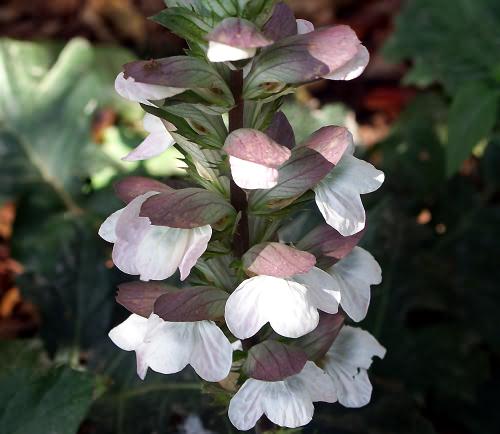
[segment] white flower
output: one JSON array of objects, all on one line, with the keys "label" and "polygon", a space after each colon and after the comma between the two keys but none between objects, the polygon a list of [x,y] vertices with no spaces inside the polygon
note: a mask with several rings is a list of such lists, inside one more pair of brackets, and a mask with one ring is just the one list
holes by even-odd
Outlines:
[{"label": "white flower", "polygon": [[366,316],[370,301],[370,286],[380,284],[382,280],[382,271],[378,263],[370,253],[361,247],[354,247],[351,253],[327,270],[332,277],[337,280],[341,295],[341,305],[344,311],[348,314],[350,318],[357,322],[362,321]]},{"label": "white flower", "polygon": [[274,331],[285,337],[296,338],[304,335],[315,329],[319,321],[318,309],[331,314],[337,313],[340,300],[340,293],[336,281],[327,273],[314,266],[308,273],[296,275],[288,279],[262,275],[245,280],[230,296],[226,304],[225,315],[227,326],[235,336],[241,339],[246,339],[256,334],[262,326],[269,322]]},{"label": "white flower", "polygon": [[144,116],[143,125],[145,130],[150,133],[143,142],[136,147],[133,151],[123,158],[124,161],[136,161],[143,160],[157,156],[161,154],[174,145],[175,141],[169,131],[175,131],[175,126],[166,121],[148,113]]},{"label": "white flower", "polygon": [[228,413],[231,422],[238,429],[244,431],[252,429],[264,413],[269,420],[280,426],[294,428],[305,425],[311,421],[314,411],[314,402],[321,401],[331,403],[336,402],[337,398],[333,382],[326,373],[319,368],[312,362],[308,362],[299,374],[289,377],[282,381],[268,382],[252,379],[247,380],[231,400]]},{"label": "white flower", "polygon": [[344,236],[354,235],[364,229],[366,221],[365,212],[360,195],[376,191],[382,184],[385,178],[384,174],[369,163],[353,156],[351,150],[345,153],[337,165],[314,189],[316,196],[316,204],[328,224]]},{"label": "white flower", "polygon": [[141,103],[146,105],[155,106],[151,101],[157,101],[172,97],[185,91],[187,89],[155,85],[137,82],[133,77],[126,78],[123,72],[117,76],[115,83],[115,89],[119,95],[128,100]]},{"label": "white flower", "polygon": [[323,369],[327,372],[334,382],[338,397],[339,402],[346,407],[356,408],[364,406],[370,402],[372,391],[372,387],[367,372],[372,363],[372,359],[375,355],[383,359],[387,351],[371,334],[359,328],[355,328],[348,326],[344,326],[325,357]]},{"label": "white flower", "polygon": [[218,42],[213,41],[209,41],[207,56],[210,62],[218,62],[235,61],[247,59],[254,57],[256,53],[257,49],[256,47],[250,48],[242,48],[229,45]]},{"label": "white flower", "polygon": [[172,323],[164,321],[157,315],[152,313],[148,319],[132,313],[128,319],[110,331],[109,336],[115,345],[126,351],[135,351],[137,360],[137,372],[140,378],[144,379],[149,368],[156,372],[163,374],[172,374],[182,371],[189,363],[194,369],[198,375],[207,381],[215,382],[223,380],[229,374],[232,362],[232,349],[229,341],[217,325],[211,321],[187,322]]},{"label": "white flower", "polygon": [[238,186],[245,189],[269,189],[276,186],[278,182],[279,174],[278,169],[231,156],[229,158],[233,179]]},{"label": "white flower", "polygon": [[157,194],[157,192],[150,192],[135,198],[124,208],[111,215],[101,226],[99,234],[103,239],[114,244],[112,257],[115,264],[121,271],[133,275],[139,275],[141,280],[145,281],[154,280],[163,280],[173,275],[178,267],[181,274],[181,280],[185,279],[194,265],[206,249],[212,233],[210,225],[200,227],[192,229],[181,229],[152,225],[149,218],[140,216],[140,210],[142,205],[148,198]]}]

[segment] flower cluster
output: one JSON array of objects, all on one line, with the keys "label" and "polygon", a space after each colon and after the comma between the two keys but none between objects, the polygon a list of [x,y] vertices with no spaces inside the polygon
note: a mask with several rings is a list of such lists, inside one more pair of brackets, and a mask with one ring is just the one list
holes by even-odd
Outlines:
[{"label": "flower cluster", "polygon": [[[149,369],[164,374],[177,373],[189,365],[207,382],[220,382],[233,373],[237,385],[233,390],[219,389],[231,397],[228,411],[231,422],[240,430],[250,430],[264,416],[277,425],[293,428],[307,424],[312,419],[315,401],[338,402],[347,407],[361,407],[370,401],[372,388],[367,372],[375,355],[383,359],[386,350],[367,331],[344,324],[347,318],[356,323],[366,318],[372,285],[381,283],[381,269],[369,252],[358,246],[367,221],[360,196],[377,190],[385,180],[382,172],[354,156],[355,147],[349,130],[339,126],[324,127],[298,145],[289,121],[279,108],[283,98],[298,86],[318,79],[349,80],[361,75],[370,57],[350,27],[340,25],[316,30],[308,21],[297,20],[287,5],[270,0],[221,0],[214,2],[167,0],[167,9],[153,18],[187,40],[189,46],[186,55],[126,64],[116,80],[116,91],[123,97],[141,104],[145,111],[144,128],[150,135],[123,160],[132,161],[155,157],[174,145],[183,155],[186,168],[185,188],[177,188],[149,178],[129,177],[116,183],[116,193],[125,205],[103,223],[98,234],[114,245],[112,258],[119,270],[139,277],[140,281],[120,285],[116,300],[131,312],[130,317],[111,331],[109,336],[120,349],[136,352],[138,375],[143,379]],[[179,289],[160,282],[178,273],[185,284]],[[299,222],[305,212],[316,225],[307,229]]]}]

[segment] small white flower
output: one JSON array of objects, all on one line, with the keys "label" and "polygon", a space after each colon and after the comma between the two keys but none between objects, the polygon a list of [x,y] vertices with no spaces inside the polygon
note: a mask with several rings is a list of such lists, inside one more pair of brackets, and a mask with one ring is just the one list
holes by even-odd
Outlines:
[{"label": "small white flower", "polygon": [[337,313],[340,300],[340,292],[336,281],[327,273],[314,266],[310,271],[304,274],[298,274],[288,279],[262,275],[245,280],[230,296],[226,304],[225,315],[227,326],[235,336],[241,339],[246,339],[256,334],[262,326],[269,322],[274,331],[285,337],[296,338],[304,335],[315,329],[319,321],[318,309],[331,314]]},{"label": "small white flower", "polygon": [[178,267],[181,274],[181,280],[185,280],[198,259],[205,251],[212,234],[212,228],[208,225],[192,229],[182,229],[151,225],[150,219],[146,217],[140,217],[140,210],[143,204],[148,198],[159,193],[150,192],[135,198],[124,208],[115,212],[100,226],[99,235],[108,242],[114,243],[112,258],[117,267],[123,272],[133,275],[139,275],[141,280],[145,281],[154,280],[163,280],[173,275]]},{"label": "small white flower", "polygon": [[175,131],[175,126],[166,121],[148,113],[144,116],[143,123],[144,129],[150,133],[145,140],[126,156],[122,159],[125,161],[134,161],[145,160],[160,155],[175,144],[175,141],[169,131]]},{"label": "small white flower", "polygon": [[218,62],[235,61],[247,59],[254,57],[256,53],[257,49],[256,47],[250,48],[242,48],[229,45],[218,42],[213,41],[209,41],[207,56],[210,62]]},{"label": "small white flower", "polygon": [[364,229],[366,222],[365,212],[360,195],[374,192],[383,184],[385,177],[383,172],[378,170],[369,163],[353,156],[351,151],[346,151],[338,164],[314,189],[316,196],[316,203],[326,222],[344,236],[354,235]]},{"label": "small white flower", "polygon": [[133,77],[125,78],[123,71],[117,77],[115,81],[115,89],[119,95],[128,100],[151,106],[156,106],[150,101],[157,101],[172,97],[185,91],[187,89],[180,88],[168,87],[159,85],[155,85],[137,82]]},{"label": "small white flower", "polygon": [[371,400],[372,388],[367,372],[371,365],[374,356],[384,358],[386,350],[371,334],[359,328],[355,328],[348,326],[344,326],[325,357],[323,368],[333,380],[338,397],[339,403],[346,407],[357,408],[368,404]]},{"label": "small white flower", "polygon": [[382,271],[378,263],[370,253],[361,247],[354,247],[351,253],[327,270],[332,277],[336,279],[341,293],[341,305],[344,311],[348,314],[350,318],[357,322],[362,321],[366,316],[370,301],[370,285],[379,285],[382,281]]},{"label": "small white flower", "polygon": [[313,403],[321,401],[330,403],[337,402],[337,397],[333,382],[329,376],[312,362],[308,362],[299,374],[289,377],[282,381],[268,382],[252,379],[247,380],[231,400],[228,413],[231,422],[238,429],[244,431],[252,429],[260,418],[265,414],[270,421],[280,426],[294,428],[305,425],[311,421],[314,411]]},{"label": "small white flower", "polygon": [[171,374],[179,372],[185,368],[188,364],[192,366],[199,376],[208,381],[214,382],[223,380],[229,374],[232,362],[232,349],[229,341],[217,325],[211,321],[187,322],[174,323],[164,321],[158,315],[153,314],[147,319],[133,313],[128,319],[110,331],[109,336],[116,345],[126,351],[135,351],[137,359],[137,372],[140,378],[144,379],[149,368],[156,372],[163,374]]}]

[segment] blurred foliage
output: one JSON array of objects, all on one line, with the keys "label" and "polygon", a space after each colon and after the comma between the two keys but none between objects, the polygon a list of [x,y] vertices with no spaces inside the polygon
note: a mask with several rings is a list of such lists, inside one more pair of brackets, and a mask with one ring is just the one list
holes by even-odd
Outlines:
[{"label": "blurred foliage", "polygon": [[483,139],[489,139],[498,123],[498,106],[500,102],[500,3],[496,0],[480,0],[476,1],[462,0],[408,0],[405,7],[396,22],[396,30],[385,47],[385,56],[395,61],[412,60],[412,66],[403,83],[424,87],[436,83],[442,84],[447,93],[453,99],[448,120],[448,137],[446,149],[446,172],[450,176],[460,169],[463,162]]}]

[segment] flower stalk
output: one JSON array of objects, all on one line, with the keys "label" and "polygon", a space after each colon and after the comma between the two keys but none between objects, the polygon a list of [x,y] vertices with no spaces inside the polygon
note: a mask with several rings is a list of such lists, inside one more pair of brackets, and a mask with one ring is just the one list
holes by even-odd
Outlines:
[{"label": "flower stalk", "polygon": [[[340,126],[325,126],[297,145],[292,125],[280,108],[284,98],[299,85],[320,79],[349,80],[359,76],[368,63],[368,53],[349,26],[337,26],[316,31],[310,22],[296,19],[287,4],[270,0],[221,0],[217,2],[166,0],[168,8],[153,18],[187,40],[190,48],[184,56],[127,63],[115,82],[119,95],[141,104],[146,113],[143,124],[149,136],[123,159],[127,162],[151,158],[174,146],[183,152],[188,188],[175,188],[152,178],[128,177],[116,183],[116,192],[125,205],[103,223],[98,234],[113,245],[112,259],[119,269],[141,280],[120,285],[116,300],[132,314],[108,334],[118,347],[136,354],[138,376],[144,379],[149,369],[164,374],[178,373],[189,365],[204,381],[226,385],[209,389],[227,403],[229,419],[238,430],[262,432],[300,428],[312,421],[315,402],[339,403],[347,407],[364,407],[371,399],[372,387],[367,373],[374,357],[384,358],[385,350],[368,332],[345,323],[363,321],[369,308],[371,286],[381,283],[381,271],[375,259],[358,245],[367,220],[360,196],[378,190],[385,175],[354,155],[355,145],[349,130]],[[306,232],[296,211],[301,208],[317,226]],[[183,283],[180,288],[170,286],[168,278],[177,275]],[[239,377],[232,390],[227,390],[228,375]]]}]

